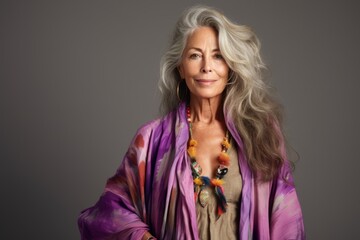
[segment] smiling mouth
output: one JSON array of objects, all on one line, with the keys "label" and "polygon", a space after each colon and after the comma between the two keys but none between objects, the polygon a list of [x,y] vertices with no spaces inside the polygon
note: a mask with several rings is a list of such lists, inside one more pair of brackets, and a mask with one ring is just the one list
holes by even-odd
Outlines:
[{"label": "smiling mouth", "polygon": [[215,80],[201,79],[195,79],[195,81],[201,84],[208,85],[213,83],[217,81]]}]

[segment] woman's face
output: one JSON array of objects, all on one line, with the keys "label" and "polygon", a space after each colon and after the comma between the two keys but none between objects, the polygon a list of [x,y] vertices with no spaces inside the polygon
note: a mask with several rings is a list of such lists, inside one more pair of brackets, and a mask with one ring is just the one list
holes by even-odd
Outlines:
[{"label": "woman's face", "polygon": [[210,27],[200,27],[194,31],[192,35],[188,39],[187,44],[184,50],[181,63],[179,67],[179,72],[182,79],[185,79],[187,86],[189,89],[192,97],[208,99],[213,98],[220,98],[228,80],[228,76],[229,68],[222,56],[219,48],[218,39],[216,31]]}]

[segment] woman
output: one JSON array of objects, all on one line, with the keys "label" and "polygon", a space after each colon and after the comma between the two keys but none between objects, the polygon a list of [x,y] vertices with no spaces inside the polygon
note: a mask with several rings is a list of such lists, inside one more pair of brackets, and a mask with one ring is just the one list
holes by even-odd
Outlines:
[{"label": "woman", "polygon": [[162,59],[160,88],[163,94],[162,100],[165,116],[145,125],[138,130],[116,174],[108,180],[104,193],[96,205],[82,212],[79,219],[79,227],[83,239],[299,239],[305,239],[301,210],[293,184],[290,168],[286,156],[280,123],[281,117],[278,104],[271,99],[261,75],[264,65],[259,54],[260,45],[256,36],[248,27],[236,25],[216,10],[206,7],[193,7],[184,13],[178,22],[170,47]]}]

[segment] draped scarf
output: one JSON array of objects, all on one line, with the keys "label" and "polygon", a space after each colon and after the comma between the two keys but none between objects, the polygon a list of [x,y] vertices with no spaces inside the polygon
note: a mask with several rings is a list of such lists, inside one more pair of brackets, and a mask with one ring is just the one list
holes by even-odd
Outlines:
[{"label": "draped scarf", "polygon": [[[177,109],[163,117],[148,123],[139,128],[114,176],[108,179],[103,194],[94,206],[82,211],[78,220],[78,224],[82,240],[95,240],[140,239],[148,231],[158,239],[199,239],[190,162],[186,151],[189,134],[185,111],[185,104],[181,103]],[[302,214],[301,209],[293,183],[293,180],[288,162],[286,161],[276,179],[263,183],[256,181],[247,161],[243,142],[233,122],[225,115],[226,124],[237,145],[239,160],[239,165],[243,183],[239,212],[239,239],[305,239]],[[285,148],[281,147],[282,152],[285,156]]]}]

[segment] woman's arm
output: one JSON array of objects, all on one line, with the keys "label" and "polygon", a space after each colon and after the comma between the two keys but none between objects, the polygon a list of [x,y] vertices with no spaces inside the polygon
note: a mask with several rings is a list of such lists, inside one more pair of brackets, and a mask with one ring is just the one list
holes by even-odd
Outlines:
[{"label": "woman's arm", "polygon": [[279,126],[278,124],[273,124],[279,135],[280,145],[280,151],[282,156],[285,161],[281,169],[277,179],[274,180],[273,185],[273,199],[270,222],[270,229],[271,239],[294,239],[301,240],[306,239],[304,228],[302,212],[294,184],[294,179],[293,179],[291,166],[287,156],[285,142]]},{"label": "woman's arm", "polygon": [[303,222],[303,218],[301,208],[293,182],[293,178],[290,171],[290,167],[286,164],[282,173],[275,184],[275,190],[272,208],[271,213],[270,225],[270,229],[271,239],[294,239],[301,240],[306,239],[305,234]]},{"label": "woman's arm", "polygon": [[125,156],[121,165],[115,175],[108,180],[104,192],[98,201],[94,206],[83,211],[80,215],[78,222],[82,240],[120,239],[141,239],[149,234],[149,227],[146,221],[145,198],[144,181],[145,183],[145,162],[147,150],[147,144],[144,143],[144,137],[139,131]]}]

